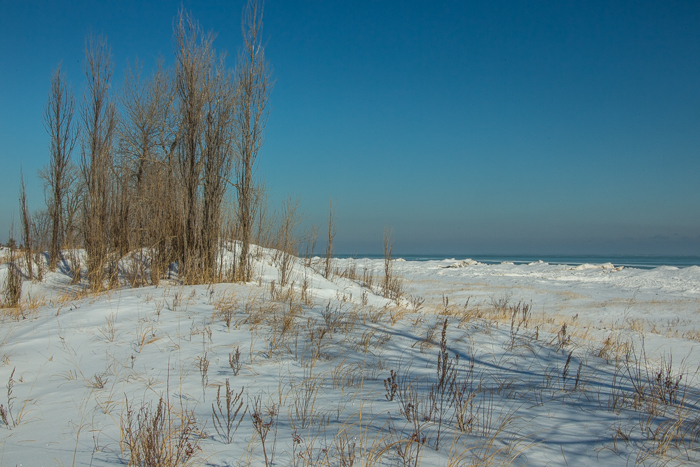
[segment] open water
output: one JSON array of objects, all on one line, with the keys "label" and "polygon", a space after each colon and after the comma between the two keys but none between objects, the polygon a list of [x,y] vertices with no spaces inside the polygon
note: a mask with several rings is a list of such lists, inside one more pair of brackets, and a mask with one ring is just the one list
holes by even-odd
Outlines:
[{"label": "open water", "polygon": [[[412,254],[406,255],[394,254],[393,258],[402,258],[408,261],[427,261],[452,259],[456,261],[468,258],[487,264],[497,264],[505,261],[517,264],[526,264],[540,260],[550,264],[563,264],[575,266],[586,263],[593,264],[611,263],[616,266],[621,266],[645,269],[650,269],[662,266],[672,266],[682,268],[693,266],[700,266],[700,256],[666,256],[644,255],[512,255],[480,255],[456,254],[426,255]],[[368,255],[339,255],[340,258],[367,258],[376,259],[383,258],[383,255],[370,254]]]}]

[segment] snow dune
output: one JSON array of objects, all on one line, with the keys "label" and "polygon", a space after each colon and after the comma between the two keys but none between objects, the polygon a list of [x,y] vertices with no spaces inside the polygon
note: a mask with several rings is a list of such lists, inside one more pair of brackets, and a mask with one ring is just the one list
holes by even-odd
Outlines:
[{"label": "snow dune", "polygon": [[[607,264],[572,268],[544,263],[484,265],[471,261],[395,261],[393,271],[402,279],[403,297],[390,300],[382,295],[383,260],[335,259],[336,274],[324,279],[320,260],[295,260],[289,284],[281,285],[276,251],[259,250],[254,283],[180,286],[174,278],[157,287],[121,288],[94,296],[71,284],[67,271],[49,273],[41,283],[25,281],[22,314],[6,312],[0,328],[0,399],[4,421],[0,423],[0,465],[136,465],[138,439],[146,439],[147,426],[158,427],[149,434],[183,465],[233,466],[238,465],[433,465],[687,465],[699,461],[700,416],[698,370],[700,366],[700,268],[619,269]],[[227,412],[226,385],[235,404]],[[8,271],[1,265],[0,282]]]}]

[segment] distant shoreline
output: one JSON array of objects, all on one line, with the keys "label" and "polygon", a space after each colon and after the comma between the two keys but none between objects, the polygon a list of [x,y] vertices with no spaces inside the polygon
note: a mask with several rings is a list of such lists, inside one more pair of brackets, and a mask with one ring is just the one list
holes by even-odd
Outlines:
[{"label": "distant shoreline", "polygon": [[[403,255],[398,253],[391,256],[395,258],[402,258],[408,261],[423,261],[462,260],[468,258],[487,264],[499,264],[503,262],[511,262],[515,264],[525,264],[541,261],[546,263],[577,266],[583,264],[598,264],[611,263],[615,266],[622,266],[643,269],[651,269],[663,266],[669,266],[681,268],[696,266],[700,266],[700,256],[646,255],[485,255],[453,254],[409,254]],[[380,259],[384,257],[380,254],[341,254],[336,257],[342,259],[354,258],[359,259]]]}]

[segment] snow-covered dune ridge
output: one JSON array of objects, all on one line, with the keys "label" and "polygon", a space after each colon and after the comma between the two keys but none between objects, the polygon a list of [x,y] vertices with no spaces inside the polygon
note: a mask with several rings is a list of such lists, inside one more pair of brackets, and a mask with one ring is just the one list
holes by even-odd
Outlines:
[{"label": "snow-covered dune ridge", "polygon": [[[412,465],[685,465],[699,462],[700,418],[700,268],[619,269],[607,264],[582,266],[483,264],[471,261],[393,261],[396,287],[384,291],[384,260],[334,259],[334,273],[324,278],[321,258],[294,258],[287,283],[282,283],[282,253],[255,247],[252,283],[181,285],[174,265],[159,286],[130,287],[134,261],[149,262],[146,256],[133,255],[120,261],[121,285],[98,295],[86,292],[84,279],[73,286],[73,263],[67,259],[56,272],[45,272],[42,281],[25,279],[20,309],[3,309],[0,338],[0,465],[278,465]],[[236,259],[231,244],[219,259],[222,271]],[[81,259],[82,251],[66,252],[65,258]],[[5,279],[9,265],[0,265],[0,283]]]}]

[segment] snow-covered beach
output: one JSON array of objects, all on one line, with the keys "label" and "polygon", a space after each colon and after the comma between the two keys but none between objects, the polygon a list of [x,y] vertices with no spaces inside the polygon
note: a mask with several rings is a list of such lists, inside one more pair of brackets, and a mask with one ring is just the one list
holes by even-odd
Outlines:
[{"label": "snow-covered beach", "polygon": [[[68,272],[48,273],[42,282],[25,281],[22,310],[3,310],[0,374],[3,421],[0,425],[0,465],[121,465],[136,461],[139,440],[151,435],[181,461],[194,465],[452,465],[681,465],[697,463],[700,431],[700,267],[662,267],[645,270],[605,264],[569,266],[542,263],[486,265],[458,258],[439,261],[392,261],[393,274],[400,279],[400,296],[383,292],[384,261],[380,259],[334,259],[335,274],[323,278],[319,260],[295,260],[289,284],[280,287],[279,263],[273,250],[261,250],[254,264],[255,280],[249,283],[182,286],[175,279],[154,287],[122,287],[95,296],[72,284]],[[226,383],[232,408],[227,410]]]}]

